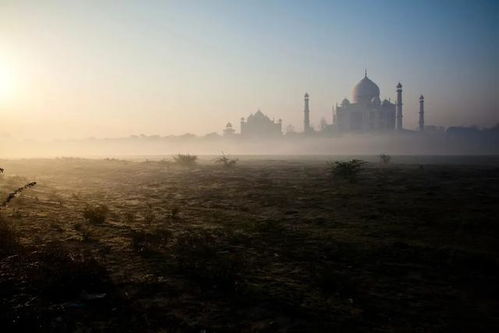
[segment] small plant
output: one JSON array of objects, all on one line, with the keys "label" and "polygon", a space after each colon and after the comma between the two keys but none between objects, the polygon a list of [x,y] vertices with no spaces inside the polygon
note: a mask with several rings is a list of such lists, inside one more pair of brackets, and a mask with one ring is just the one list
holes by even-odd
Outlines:
[{"label": "small plant", "polygon": [[177,155],[173,157],[173,159],[174,163],[180,166],[187,167],[191,167],[196,165],[198,157],[196,155],[184,154],[177,154]]},{"label": "small plant", "polygon": [[10,193],[9,194],[5,200],[1,203],[0,208],[6,207],[11,200],[12,200],[18,195],[25,190],[34,187],[37,183],[35,182],[31,182],[19,188],[18,188],[14,191]]},{"label": "small plant", "polygon": [[378,155],[380,163],[384,165],[385,165],[389,164],[391,160],[391,156],[387,154],[383,153],[383,154]]},{"label": "small plant", "polygon": [[89,205],[85,208],[83,212],[83,216],[88,223],[95,224],[103,224],[105,221],[109,212],[109,208],[105,205],[102,204],[98,205],[94,205],[96,206]]},{"label": "small plant", "polygon": [[230,168],[234,167],[238,161],[238,159],[234,159],[230,158],[226,155],[223,152],[222,155],[215,160],[215,163],[221,164],[223,167]]},{"label": "small plant", "polygon": [[336,161],[332,163],[329,163],[330,167],[330,172],[334,179],[346,180],[352,183],[356,181],[359,174],[366,162],[361,160],[353,159],[349,161]]}]

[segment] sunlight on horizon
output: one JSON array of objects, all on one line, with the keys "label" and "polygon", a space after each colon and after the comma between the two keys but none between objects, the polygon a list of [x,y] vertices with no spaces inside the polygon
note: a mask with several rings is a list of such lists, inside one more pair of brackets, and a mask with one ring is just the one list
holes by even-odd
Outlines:
[{"label": "sunlight on horizon", "polygon": [[428,0],[412,4],[387,1],[367,13],[358,10],[366,5],[366,1],[340,2],[317,1],[306,4],[282,1],[241,3],[220,0],[209,2],[115,2],[59,1],[5,1],[0,4],[0,104],[3,118],[0,132],[14,133],[21,138],[44,139],[99,137],[122,137],[134,134],[167,135],[220,133],[227,122],[237,125],[240,119],[259,109],[272,118],[283,118],[283,127],[302,128],[303,93],[310,92],[311,122],[317,128],[322,119],[332,122],[331,107],[350,97],[353,86],[362,79],[364,68],[368,69],[370,78],[381,88],[381,98],[395,99],[395,85],[400,81],[404,86],[404,120],[408,128],[418,128],[418,98],[423,93],[426,99],[428,122],[438,126],[490,126],[499,121],[497,87],[498,26],[492,14],[497,7],[493,2],[476,5],[442,1],[436,4]]}]

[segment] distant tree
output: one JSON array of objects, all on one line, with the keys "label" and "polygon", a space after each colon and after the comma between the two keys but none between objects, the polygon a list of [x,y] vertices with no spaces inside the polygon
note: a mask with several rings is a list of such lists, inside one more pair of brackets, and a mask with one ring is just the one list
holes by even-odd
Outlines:
[{"label": "distant tree", "polygon": [[383,153],[378,156],[379,158],[380,163],[385,165],[389,164],[391,160],[391,156],[387,154]]}]

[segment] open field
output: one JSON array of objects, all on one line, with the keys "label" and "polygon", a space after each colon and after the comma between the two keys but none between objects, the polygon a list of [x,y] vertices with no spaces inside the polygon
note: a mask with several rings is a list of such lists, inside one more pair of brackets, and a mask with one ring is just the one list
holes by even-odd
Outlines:
[{"label": "open field", "polygon": [[499,331],[499,204],[499,162],[497,158],[471,157],[449,164],[430,164],[431,158],[414,162],[407,158],[394,157],[392,163],[383,166],[374,161],[366,165],[355,182],[332,180],[327,165],[322,159],[241,160],[234,168],[224,168],[206,159],[193,168],[183,168],[166,161],[142,161],[74,159],[2,160],[0,166],[6,170],[0,181],[1,198],[29,181],[38,181],[36,187],[25,191],[1,211],[0,230],[0,326],[6,330],[77,331],[224,332],[228,331],[267,332],[316,332],[347,331],[373,332],[416,331]]}]

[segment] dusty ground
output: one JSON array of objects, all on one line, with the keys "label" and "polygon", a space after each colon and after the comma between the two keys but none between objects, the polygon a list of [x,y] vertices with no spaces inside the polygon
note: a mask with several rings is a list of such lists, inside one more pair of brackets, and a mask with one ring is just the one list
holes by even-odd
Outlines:
[{"label": "dusty ground", "polygon": [[[499,164],[477,165],[442,165],[398,164],[396,157],[391,165],[368,164],[355,183],[332,181],[325,161],[259,161],[241,160],[234,169],[226,169],[207,162],[195,168],[183,168],[162,162],[67,159],[41,160],[3,160],[0,166],[6,170],[0,181],[0,193],[3,199],[11,191],[29,181],[39,182],[2,209],[0,256],[0,326],[7,330],[74,331],[207,331],[327,332],[334,331],[392,332],[463,331],[499,331],[499,241]],[[84,208],[105,205],[110,210],[103,223],[84,217]]]}]

